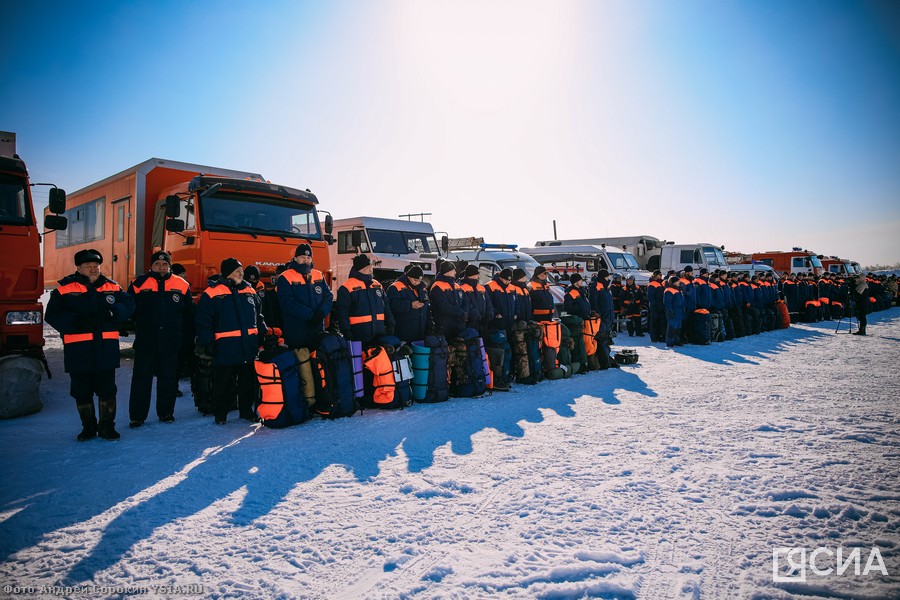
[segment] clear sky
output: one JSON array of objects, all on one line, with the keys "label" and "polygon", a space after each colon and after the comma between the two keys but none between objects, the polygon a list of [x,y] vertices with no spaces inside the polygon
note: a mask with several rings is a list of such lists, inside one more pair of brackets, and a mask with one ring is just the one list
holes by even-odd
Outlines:
[{"label": "clear sky", "polygon": [[431,1],[220,1],[1,2],[0,130],[14,131],[33,180],[52,181],[71,192],[153,157],[263,173],[271,181],[311,190],[336,218],[363,215],[391,217],[410,212],[431,212],[435,230],[527,245],[551,237],[554,218],[561,238],[646,234],[679,242],[710,242],[743,252],[801,247],[871,263],[900,261],[900,1],[773,0]]}]

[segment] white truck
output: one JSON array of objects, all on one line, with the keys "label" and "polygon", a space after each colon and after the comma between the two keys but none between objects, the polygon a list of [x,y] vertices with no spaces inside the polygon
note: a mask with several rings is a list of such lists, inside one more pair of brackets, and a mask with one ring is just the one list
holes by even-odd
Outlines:
[{"label": "white truck", "polygon": [[601,269],[613,274],[619,274],[624,279],[634,275],[637,286],[648,286],[651,272],[640,269],[637,261],[633,254],[622,249],[608,245],[566,245],[538,246],[531,248],[523,248],[522,251],[532,256],[547,269],[557,279],[566,279],[573,273],[578,273],[587,280]]},{"label": "white truck", "polygon": [[709,243],[681,244],[668,243],[662,247],[659,270],[665,275],[669,270],[680,271],[689,265],[693,267],[695,277],[700,268],[707,268],[710,272],[716,269],[723,270],[730,270],[721,247]]},{"label": "white truck", "polygon": [[362,216],[333,220],[333,234],[337,242],[329,246],[331,268],[336,286],[346,280],[351,269],[353,257],[358,253],[368,254],[374,266],[373,274],[375,279],[383,283],[393,280],[400,276],[409,265],[416,265],[422,268],[428,281],[434,280],[438,261],[444,256],[431,223]]},{"label": "white truck", "polygon": [[568,246],[572,245],[611,246],[631,253],[634,257],[639,268],[643,270],[652,271],[659,268],[660,263],[661,249],[668,242],[649,235],[631,236],[558,240],[544,240],[535,242],[535,247],[548,246]]}]

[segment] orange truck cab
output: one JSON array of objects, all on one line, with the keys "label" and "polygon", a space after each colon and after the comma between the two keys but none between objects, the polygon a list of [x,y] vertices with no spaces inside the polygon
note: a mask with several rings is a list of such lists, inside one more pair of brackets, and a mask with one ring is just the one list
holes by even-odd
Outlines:
[{"label": "orange truck cab", "polygon": [[257,264],[265,280],[273,275],[277,266],[292,259],[296,245],[305,241],[312,246],[315,265],[329,277],[328,246],[331,218],[327,217],[324,231],[319,221],[316,196],[309,192],[267,182],[258,174],[153,158],[69,195],[69,231],[46,236],[44,247],[45,287],[55,287],[57,280],[72,272],[74,253],[85,248],[97,248],[104,256],[102,271],[125,287],[138,275],[147,271],[151,254],[160,248],[171,253],[173,263],[182,263],[195,296],[207,288],[207,278],[219,272],[221,260],[230,257],[238,258],[245,266]]},{"label": "orange truck cab", "polygon": [[[43,350],[43,312],[39,299],[43,292],[43,270],[40,260],[40,237],[35,216],[29,179],[25,164],[15,153],[15,135],[0,131],[0,212],[0,340],[0,418],[14,417],[40,410],[39,385],[42,371],[49,372]],[[54,187],[50,193],[50,212],[62,212],[65,207],[65,192]],[[45,217],[44,228],[66,229],[66,219],[52,214]]]},{"label": "orange truck cab", "polygon": [[[206,287],[208,278],[218,273],[221,261],[230,257],[238,258],[246,266],[254,263],[259,268],[263,279],[271,279],[278,265],[291,261],[298,243],[305,242],[312,246],[314,262],[330,282],[328,243],[330,239],[331,216],[326,217],[327,233],[322,231],[317,212],[318,199],[310,192],[273,184],[259,179],[240,179],[201,175],[163,191],[157,203],[151,249],[159,247],[171,253],[172,261],[183,264],[194,293],[200,293]],[[165,216],[164,233],[160,231],[160,216]]]},{"label": "orange truck cab", "polygon": [[813,252],[796,247],[789,252],[783,251],[771,251],[751,254],[751,262],[761,263],[771,267],[780,274],[803,273],[812,273],[817,276],[822,275],[824,271],[820,257]]}]

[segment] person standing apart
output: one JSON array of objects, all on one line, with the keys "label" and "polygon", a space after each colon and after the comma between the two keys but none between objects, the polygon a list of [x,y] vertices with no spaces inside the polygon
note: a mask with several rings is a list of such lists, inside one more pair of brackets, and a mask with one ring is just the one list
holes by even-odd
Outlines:
[{"label": "person standing apart", "polygon": [[[77,441],[85,441],[98,436],[108,441],[121,438],[115,427],[117,385],[115,381],[115,371],[120,365],[118,325],[128,320],[134,312],[134,301],[118,284],[101,273],[102,255],[96,249],[85,249],[74,254],[76,272],[58,281],[58,287],[51,293],[45,316],[46,322],[59,332],[63,338],[65,371],[71,375],[70,394],[75,400],[83,428],[77,437]],[[94,394],[98,399],[99,423],[94,410]]]}]

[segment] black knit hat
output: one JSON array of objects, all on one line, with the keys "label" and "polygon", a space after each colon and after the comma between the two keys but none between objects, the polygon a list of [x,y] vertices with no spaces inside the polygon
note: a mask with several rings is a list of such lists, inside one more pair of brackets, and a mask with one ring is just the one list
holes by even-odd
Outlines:
[{"label": "black knit hat", "polygon": [[310,245],[306,243],[301,243],[296,247],[294,256],[312,256],[312,251]]},{"label": "black knit hat", "polygon": [[498,277],[502,279],[512,279],[513,277],[513,272],[512,270],[508,268],[504,268],[499,272]]},{"label": "black knit hat", "polygon": [[223,260],[221,264],[221,274],[223,277],[227,277],[237,269],[243,266],[241,262],[234,258],[228,258]]},{"label": "black knit hat", "polygon": [[443,261],[440,266],[440,274],[443,275],[456,270],[456,264],[452,261]]},{"label": "black knit hat", "polygon": [[413,265],[406,269],[406,274],[408,278],[419,279],[423,278],[424,274],[423,269],[417,265]]},{"label": "black knit hat", "polygon": [[162,260],[166,262],[171,266],[171,256],[166,252],[161,250],[156,252],[151,255],[150,262],[151,266],[154,262]]},{"label": "black knit hat", "polygon": [[261,274],[259,268],[255,265],[248,265],[244,271],[244,279],[253,284],[257,283],[260,279]]},{"label": "black knit hat", "polygon": [[692,273],[693,271],[693,267],[690,265],[686,265],[683,270],[685,273],[690,272]]},{"label": "black knit hat", "polygon": [[598,279],[604,279],[608,277],[609,273],[606,269],[602,269],[598,271],[597,276]]},{"label": "black knit hat", "polygon": [[524,277],[526,277],[527,274],[525,270],[521,268],[515,268],[512,274],[512,278],[514,281],[518,281]]},{"label": "black knit hat", "polygon": [[186,270],[184,266],[180,263],[173,263],[171,269],[173,274],[176,275],[182,275],[186,273]]},{"label": "black knit hat", "polygon": [[467,278],[477,276],[479,276],[479,268],[473,264],[468,264],[463,272],[463,276]]},{"label": "black knit hat", "polygon": [[700,275],[708,274],[708,269],[704,267],[699,270]]},{"label": "black knit hat", "polygon": [[573,273],[569,278],[569,282],[573,285],[579,281],[583,281],[583,277],[579,274],[577,273]]},{"label": "black knit hat", "polygon": [[359,254],[353,257],[352,262],[353,269],[360,270],[371,265],[371,261],[367,254]]},{"label": "black knit hat", "polygon": [[91,262],[95,262],[99,264],[103,264],[103,259],[101,253],[95,249],[86,249],[75,253],[74,258],[75,265],[79,266],[84,263]]},{"label": "black knit hat", "polygon": [[547,272],[547,270],[543,265],[536,267],[534,270],[533,276],[536,277],[542,274]]}]

